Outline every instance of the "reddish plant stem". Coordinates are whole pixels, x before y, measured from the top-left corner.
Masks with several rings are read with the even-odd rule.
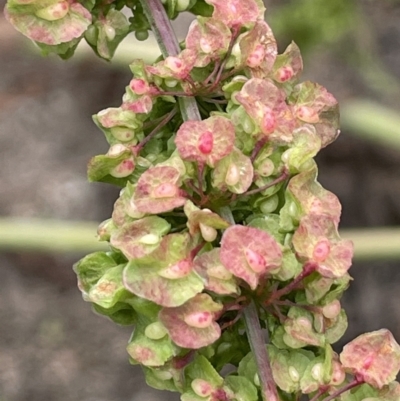
[[[333,400],[343,393],[347,391],[364,383],[364,381],[356,378],[355,379],[346,385],[336,391],[327,397],[322,400],[323,401],[331,401]],[[319,397],[324,393],[320,394],[317,393],[310,401],[317,401]]]
[[[247,196],[256,194],[265,190],[281,182],[286,180],[289,176],[289,174],[287,170],[285,169],[281,175],[277,178],[271,182],[261,187],[246,192],[241,196]]]
[[[142,7],[151,27],[164,58],[171,56],[177,56],[180,52],[179,43],[173,30],[171,23],[161,2],[161,0],[140,0]],[[179,102],[182,116],[184,121],[191,120],[202,120],[195,99],[191,97],[179,97]]]
[[[246,332],[249,343],[256,362],[258,375],[260,380],[263,401],[279,401],[279,399],[275,382],[273,378],[269,357],[265,346],[264,333],[261,328],[257,309],[253,300],[243,311],[246,328]],[[219,209],[220,216],[233,225],[235,224],[232,212],[228,206],[224,206]],[[267,343],[269,340],[267,337]]]
[[[253,300],[248,307],[244,309],[244,315],[246,326],[246,331],[252,352],[256,362],[258,375],[260,380],[262,397],[264,401],[279,401],[279,399],[275,382],[273,378],[269,357],[265,345],[264,334],[261,327],[256,306]]]
[[[261,139],[256,143],[254,148],[250,157],[250,158],[253,163],[255,159],[262,148],[266,142],[266,139]]]
[[[171,112],[164,116],[162,120],[160,122],[150,133],[150,134],[145,137],[137,146],[135,150],[139,153],[142,148],[159,132],[161,128],[165,126],[175,115],[177,111],[177,107],[174,107],[171,111]]]
[[[201,198],[201,202],[203,202],[205,198],[205,196],[203,190],[203,174],[205,165],[204,164],[199,162],[198,165],[198,172],[197,170],[198,176],[198,187]]]
[[[303,279],[311,274],[315,271],[316,267],[317,266],[313,263],[306,263],[303,268],[302,272],[290,283],[286,286],[272,293],[270,297],[263,305],[267,306],[271,304],[276,300],[296,289]]]

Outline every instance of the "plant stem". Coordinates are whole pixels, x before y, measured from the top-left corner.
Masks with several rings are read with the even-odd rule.
[[[174,117],[177,111],[177,107],[174,107],[169,113],[164,116],[164,117],[152,131],[137,145],[136,150],[139,151],[156,135],[160,130],[162,128]]]
[[[333,400],[343,393],[355,387],[364,383],[364,381],[360,380],[358,380],[357,378],[355,379],[343,387],[339,389],[327,397],[322,400],[323,401],[331,401]],[[312,401],[314,400],[309,400]]]
[[[257,372],[260,380],[262,395],[264,401],[279,401],[277,390],[272,374],[269,357],[267,353],[266,346],[264,338],[264,334],[261,328],[256,306],[253,300],[243,311],[243,314],[246,326],[246,331],[248,340],[257,365]],[[230,223],[235,224],[231,210],[228,206],[220,207],[220,216]]]
[[[261,192],[281,182],[286,180],[289,176],[289,174],[287,170],[284,170],[282,174],[274,180],[267,184],[263,186],[246,192],[241,195],[243,196],[247,196],[256,194]]]
[[[267,306],[274,302],[276,300],[289,293],[293,290],[296,289],[303,279],[311,274],[315,271],[316,267],[313,263],[306,263],[303,268],[302,272],[296,277],[286,286],[272,293],[270,297],[265,303],[264,305]]]
[[[254,302],[253,300],[247,308],[245,308],[243,313],[246,325],[246,331],[251,350],[255,359],[257,367],[257,372],[259,376],[261,387],[262,397],[264,401],[279,401],[277,390],[272,374],[269,357],[266,349],[265,342],[260,324],[256,306]]]
[[[174,32],[170,21],[160,0],[140,0],[142,6],[156,39],[164,58],[171,56],[177,56],[180,52],[179,43]],[[191,97],[179,97],[179,101],[182,117],[184,121],[191,120],[202,120],[195,99]]]

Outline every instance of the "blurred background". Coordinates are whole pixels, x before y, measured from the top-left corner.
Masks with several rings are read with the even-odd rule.
[[[112,64],[99,60],[83,47],[68,63],[53,57],[45,58],[0,16],[0,371],[0,401],[141,401],[177,400],[177,397],[147,389],[140,369],[129,364],[125,348],[131,331],[94,314],[89,305],[82,301],[71,265],[97,246],[94,237],[97,224],[110,216],[118,190],[106,184],[89,184],[86,180],[86,164],[91,157],[107,151],[108,147],[102,134],[91,121],[91,115],[106,107],[119,106],[125,86],[132,77],[126,63],[137,57],[151,58],[155,44],[137,44],[132,40],[125,41]],[[273,28],[282,52],[291,40],[295,40],[303,51],[305,70],[303,79],[310,79],[323,85],[338,98],[342,107],[342,135],[318,156],[321,183],[339,196],[343,205],[342,228],[345,235],[355,238],[357,255],[350,273],[356,279],[342,301],[349,317],[349,329],[343,341],[348,341],[360,333],[388,327],[400,343],[400,4],[399,0],[267,0],[267,20]],[[174,23],[183,38],[188,22],[188,16]]]

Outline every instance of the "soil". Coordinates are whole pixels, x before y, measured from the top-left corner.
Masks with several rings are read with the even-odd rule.
[[[120,96],[131,76],[127,68],[113,67],[92,57],[84,57],[66,63],[53,58],[40,58],[0,16],[0,215],[101,221],[109,217],[119,190],[104,184],[88,184],[86,180],[86,163],[92,156],[107,151],[107,145],[101,133],[93,124],[90,116],[103,108],[120,105]],[[0,296],[0,401],[139,401],[178,400],[176,396],[146,388],[140,368],[129,365],[125,349],[131,330],[119,327],[92,312],[90,306],[82,301],[71,265],[83,255],[61,255],[3,252],[0,256],[1,287]],[[343,205],[342,227],[368,227],[400,224],[400,155],[397,151],[366,142],[344,131],[337,141],[322,152],[318,159],[320,167],[320,182],[339,196]],[[388,327],[400,341],[400,310],[399,305],[400,261],[354,263],[350,273],[356,279],[342,301],[350,319],[344,342],[363,332]],[[357,69],[341,56],[342,42],[326,50],[318,50],[306,60],[307,77],[327,87],[341,101],[354,97],[369,97],[391,106],[400,104],[400,94],[385,95],[374,91],[359,75]],[[400,80],[400,6],[394,2],[362,1],[362,7],[375,38],[377,53],[386,67]]]

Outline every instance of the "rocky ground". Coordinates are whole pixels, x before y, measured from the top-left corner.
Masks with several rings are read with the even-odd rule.
[[[109,216],[118,191],[104,184],[87,184],[85,175],[86,163],[92,156],[107,151],[106,142],[89,117],[103,108],[119,104],[121,94],[130,77],[129,69],[111,68],[105,63],[89,57],[66,63],[52,58],[43,59],[30,50],[0,17],[0,216],[44,217],[101,221]],[[130,332],[92,313],[76,288],[71,264],[83,255],[56,255],[6,252],[0,255],[1,288],[0,295],[0,401],[140,401],[178,399],[146,388],[140,370],[129,365],[125,348]],[[326,187],[338,194],[343,204],[342,227],[359,227],[400,224],[400,154],[393,150],[372,145],[343,132],[339,140],[324,151],[319,158],[321,174],[320,179]],[[343,300],[351,323],[346,339],[365,331],[388,326],[400,342],[400,310],[399,306],[400,266],[398,262],[355,263],[351,271],[356,280]],[[376,93],[361,79],[356,68],[341,57],[341,47],[337,45],[328,50],[322,50],[306,63],[307,77],[326,86],[341,100],[357,96],[369,96],[390,105],[400,104],[400,95]],[[371,1],[363,1],[363,8],[376,39],[377,51],[387,68],[400,79],[400,6],[393,1],[378,5]]]

